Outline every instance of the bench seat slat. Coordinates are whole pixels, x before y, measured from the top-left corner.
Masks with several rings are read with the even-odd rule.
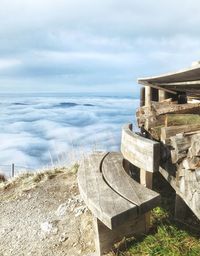
[[[115,152],[111,152],[106,155],[102,164],[102,169],[103,175],[105,179],[109,186],[117,192],[117,193],[131,202],[135,204],[139,207],[139,211],[140,213],[144,213],[150,210],[155,207],[159,204],[160,197],[159,194],[145,187],[132,179],[127,173],[123,167],[123,157],[121,153]]]
[[[123,223],[124,223],[124,219],[131,217],[138,217],[138,210],[136,205],[127,200],[120,196],[106,184],[100,171],[101,163],[104,158],[106,154],[95,153],[91,155],[83,160],[80,166],[78,174],[78,183],[80,192],[84,200],[88,207],[98,219],[99,219],[107,226],[111,229]]]

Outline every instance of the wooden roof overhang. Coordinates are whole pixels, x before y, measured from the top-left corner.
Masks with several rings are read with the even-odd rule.
[[[188,94],[187,95],[200,97],[200,63],[196,64],[196,65],[189,68],[178,71],[177,72],[169,73],[158,76],[144,78],[140,78],[138,79],[138,83],[143,85],[148,86],[162,90],[175,94],[179,92],[185,92]]]

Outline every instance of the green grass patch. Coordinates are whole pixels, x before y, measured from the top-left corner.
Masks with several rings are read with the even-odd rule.
[[[161,206],[156,208],[152,211],[151,222],[151,228],[148,234],[136,239],[137,238],[132,238],[126,241],[126,251],[118,251],[116,255],[123,256],[130,256],[134,255],[139,256],[200,256],[200,237],[199,233],[186,225],[182,224],[178,222],[174,221],[173,217],[174,213],[174,207],[175,193],[164,180],[160,181],[160,176],[155,185],[155,189],[161,194],[162,198],[161,202]]]

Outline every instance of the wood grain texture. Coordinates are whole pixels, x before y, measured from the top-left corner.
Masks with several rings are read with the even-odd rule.
[[[123,157],[121,153],[112,152],[112,153],[107,154],[103,161],[102,168],[102,172],[106,182],[107,182],[110,187],[114,190],[121,196],[138,206],[138,209],[139,213],[144,213],[152,209],[158,205],[159,203],[160,198],[159,194],[143,186],[131,178],[124,169],[123,166]]]
[[[78,174],[78,184],[81,195],[88,207],[96,217],[104,223],[108,228],[112,229],[121,224],[127,219],[131,217],[137,217],[138,213],[137,206],[120,196],[113,190],[108,186],[104,180],[100,171],[102,161],[106,154],[93,154],[83,160],[80,166]]]
[[[166,117],[166,121],[165,125],[166,127],[171,126],[188,125],[200,125],[200,115],[198,114],[166,114],[165,119]]]
[[[176,134],[181,133],[195,132],[194,133],[196,132],[194,131],[199,132],[200,128],[200,124],[195,124],[193,125],[189,124],[187,125],[174,126],[166,127],[162,127],[161,130],[161,141],[166,142],[167,140],[167,144],[169,139],[169,138],[176,135]]]
[[[151,89],[152,91],[151,87],[147,86],[145,86],[145,106],[147,107],[151,105]]]
[[[140,184],[141,184],[147,188],[152,189],[153,178],[153,174],[152,172],[148,172],[142,169],[140,169]]]
[[[134,236],[142,235],[147,233],[148,232],[148,228],[146,226],[146,215],[142,215],[137,218],[132,218],[124,223],[124,224],[118,226],[113,230],[111,230],[107,227],[100,221],[98,219],[94,219],[94,229],[96,238],[95,242],[96,248],[96,252],[95,256],[99,256],[106,255],[103,253],[108,253],[112,248],[114,244],[114,243],[119,242],[124,238],[128,238]]]
[[[144,127],[148,130],[152,127],[159,126],[163,124],[163,116],[166,114],[200,114],[200,103],[181,104],[177,104],[174,102],[155,102],[151,101],[151,107],[147,107],[145,106],[141,107],[136,111],[136,115],[139,128],[140,127]]]
[[[161,102],[166,99],[167,93],[165,91],[161,90],[159,90],[159,102]]]
[[[132,128],[130,124],[124,126],[122,130],[121,151],[124,157],[134,165],[140,168],[150,172],[154,172],[158,171],[160,160],[160,143],[151,140],[143,137],[133,132],[132,133]]]

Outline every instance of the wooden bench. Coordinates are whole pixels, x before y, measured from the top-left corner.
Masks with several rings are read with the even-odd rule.
[[[94,216],[96,237],[95,241],[96,245],[96,251],[99,256],[111,249],[114,243],[121,240],[122,238],[145,233],[148,231],[148,225],[146,222],[146,216],[145,214],[158,205],[160,200],[159,194],[139,184],[128,175],[123,166],[124,159],[121,153],[111,152],[113,153],[95,153],[84,159],[83,160],[80,166],[78,174],[78,184],[80,192],[86,204],[93,214]]]
[[[127,124],[122,128],[121,151],[122,153],[125,159],[126,159],[131,163],[139,168],[140,168],[140,183],[145,186],[151,189],[152,185],[153,173],[158,172],[160,164],[160,143],[144,137],[132,131],[132,124]]]

